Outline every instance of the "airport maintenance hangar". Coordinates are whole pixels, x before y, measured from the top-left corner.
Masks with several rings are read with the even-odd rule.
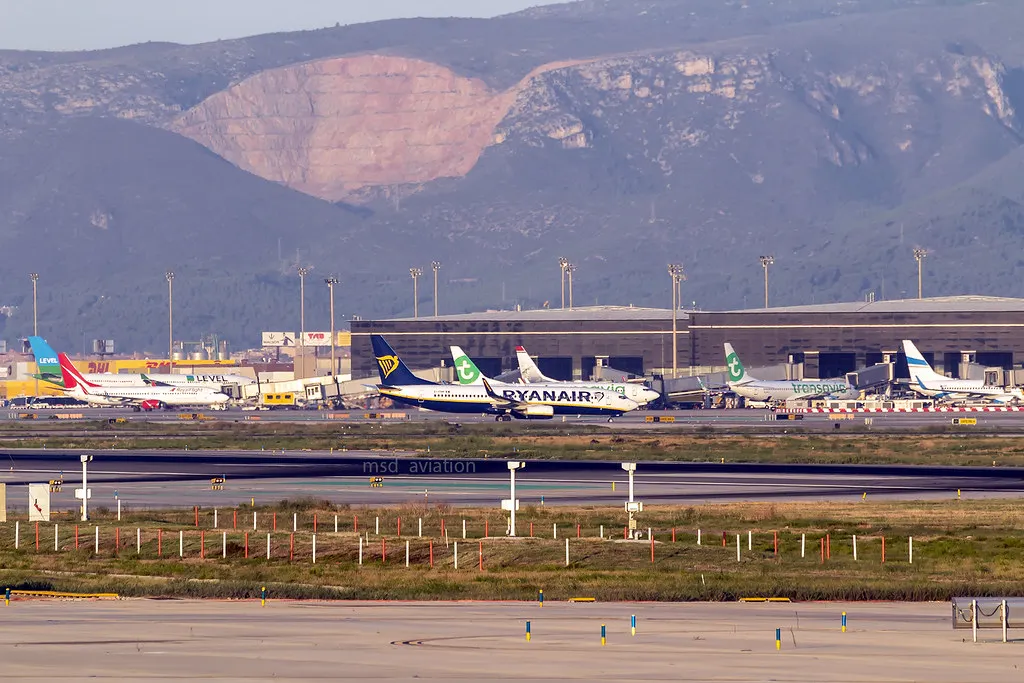
[[[936,370],[960,378],[970,364],[1007,369],[1020,368],[1024,357],[1024,299],[980,296],[958,296],[917,299],[840,303],[727,311],[680,310],[677,314],[677,366],[680,375],[708,372],[724,365],[723,344],[730,341],[747,367],[790,364],[793,377],[816,378],[836,377],[884,361],[897,362],[896,376],[907,376],[900,340],[912,339]],[[492,376],[516,368],[515,346],[524,345],[546,375],[560,379],[592,379],[599,365],[638,375],[668,375],[672,368],[672,313],[670,309],[600,306],[563,310],[499,311],[407,319],[352,321],[352,376],[376,377],[376,367],[369,341],[370,333],[383,334],[412,369],[451,367],[450,345],[460,345],[485,373]]]

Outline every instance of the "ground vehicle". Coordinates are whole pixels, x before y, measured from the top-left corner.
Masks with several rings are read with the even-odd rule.
[[[270,409],[292,409],[298,406],[296,394],[293,392],[284,392],[280,393],[269,393],[261,394],[260,399],[260,406]]]

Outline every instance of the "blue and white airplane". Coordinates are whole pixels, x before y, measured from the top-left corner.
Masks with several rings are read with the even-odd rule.
[[[964,400],[977,399],[999,403],[1015,403],[1024,401],[1024,394],[1020,388],[1014,387],[1007,389],[1000,386],[986,385],[983,380],[952,379],[936,373],[911,340],[902,340],[906,356],[911,381],[910,388],[922,396],[944,400]]]
[[[542,384],[494,385],[484,377],[479,384],[440,384],[420,378],[412,373],[382,336],[370,335],[381,381],[377,388],[380,395],[387,397],[400,404],[443,412],[458,413],[494,414],[496,421],[509,421],[513,419],[550,419],[555,415],[602,415],[611,418],[637,409],[638,403],[616,392],[596,390],[571,383]]]

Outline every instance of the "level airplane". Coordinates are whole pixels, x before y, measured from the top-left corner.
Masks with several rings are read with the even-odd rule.
[[[227,395],[205,386],[127,386],[105,387],[89,382],[74,366],[65,354],[59,353],[58,360],[66,393],[91,405],[112,406],[130,406],[138,410],[152,410],[167,406],[224,406],[229,399]]]
[[[903,344],[911,380],[910,388],[919,394],[926,397],[950,400],[963,400],[978,399],[1000,403],[1014,403],[1024,401],[1024,395],[1020,388],[1014,387],[1008,390],[1001,386],[985,385],[984,380],[974,380],[952,379],[935,372],[911,340],[903,340]]]
[[[570,385],[587,390],[618,393],[643,406],[660,397],[658,393],[641,384],[624,382],[620,383],[602,382],[568,382],[556,380],[544,376],[522,346],[517,346],[520,373],[523,383],[534,385],[544,384],[564,387]],[[463,385],[479,385],[486,378],[492,386],[512,386],[484,376],[475,364],[459,346],[451,346],[450,350],[459,383]]]
[[[743,365],[731,344],[725,342],[724,346],[729,389],[738,395],[755,401],[774,402],[782,402],[790,399],[837,398],[856,398],[859,392],[844,379],[806,380],[759,380],[746,373]]]
[[[202,386],[219,391],[224,385],[236,384],[241,385],[253,384],[256,380],[237,374],[219,374],[125,373],[82,373],[83,379],[100,387],[186,386]],[[37,366],[36,378],[63,387],[64,382],[57,354],[47,342],[40,337],[34,336],[28,338]]]
[[[496,421],[509,421],[513,419],[551,419],[555,414],[570,415],[604,415],[614,417],[636,409],[639,404],[618,393],[593,389],[571,384],[493,385],[484,377],[479,384],[438,384],[418,377],[412,373],[382,336],[371,334],[371,341],[382,383],[376,387],[380,395],[390,398],[397,403],[443,412],[494,414]]]

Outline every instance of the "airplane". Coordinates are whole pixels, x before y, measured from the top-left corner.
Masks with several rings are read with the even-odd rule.
[[[1024,394],[1020,388],[1014,387],[1008,390],[1000,386],[985,385],[984,380],[974,380],[952,379],[935,372],[911,340],[903,340],[903,344],[911,380],[910,388],[922,396],[940,399],[957,400],[980,399],[1000,403],[1012,403],[1024,401]]]
[[[480,384],[439,384],[418,377],[412,373],[383,337],[371,334],[371,341],[379,372],[381,384],[376,387],[379,394],[401,404],[443,412],[494,414],[496,421],[510,421],[514,419],[551,419],[555,414],[568,415],[605,415],[615,417],[636,409],[639,404],[615,392],[600,390],[573,384],[494,385],[482,376]]]
[[[223,407],[229,399],[227,395],[205,386],[128,386],[104,387],[88,381],[73,365],[67,355],[60,352],[58,359],[65,390],[70,395],[91,405],[110,406],[130,406],[137,410],[153,410],[166,406],[202,406]]]
[[[660,397],[659,393],[641,384],[624,382],[620,383],[592,382],[568,382],[551,379],[543,375],[521,345],[517,347],[517,356],[519,360],[520,375],[525,384],[571,385],[590,390],[612,392],[618,393],[643,406]],[[459,346],[451,346],[450,351],[453,358],[453,365],[461,385],[470,385],[482,384],[485,377],[464,351]],[[506,386],[506,384],[486,377],[492,386]]]
[[[224,385],[235,384],[242,385],[253,384],[256,380],[237,374],[219,374],[125,373],[82,373],[83,379],[100,387],[186,386],[204,386],[219,391]],[[63,378],[57,354],[47,342],[38,336],[31,336],[28,340],[39,371],[33,377],[58,386],[64,387]]]
[[[727,383],[731,391],[738,395],[755,401],[772,402],[783,402],[790,399],[835,398],[856,398],[860,393],[844,379],[809,380],[759,380],[746,373],[744,366],[730,343],[724,343],[727,372]]]

